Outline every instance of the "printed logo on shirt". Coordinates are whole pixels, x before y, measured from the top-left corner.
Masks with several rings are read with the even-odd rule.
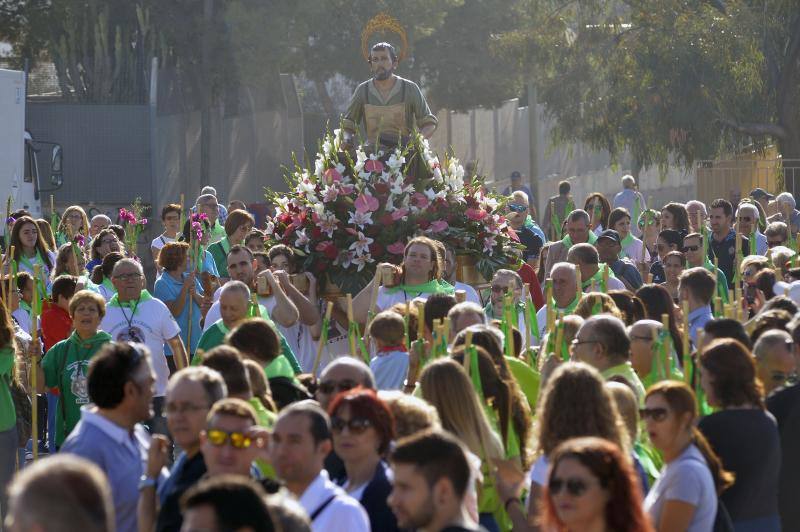
[[[145,343],[145,333],[138,327],[133,326],[128,328],[123,329],[117,336],[117,341],[124,342],[128,342]]]
[[[85,360],[80,360],[67,365],[66,369],[68,372],[70,380],[70,390],[75,398],[75,404],[88,404],[89,402],[87,379],[86,373],[88,367],[89,361]]]

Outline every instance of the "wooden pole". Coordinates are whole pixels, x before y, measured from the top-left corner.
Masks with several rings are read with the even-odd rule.
[[[671,365],[669,360],[671,355],[668,344],[668,341],[664,341],[661,347],[662,355],[661,360],[662,364],[662,371],[665,379],[669,379]],[[662,316],[662,324],[663,330],[667,333],[666,338],[672,338],[669,335],[670,328],[669,327],[669,315],[665,313]]]
[[[524,295],[525,299],[524,310],[525,337],[525,349],[529,349],[531,346],[531,330],[530,309],[529,305],[531,304],[530,299],[530,295],[529,284],[525,283],[523,287]]]
[[[29,373],[30,378],[31,398],[31,425],[32,451],[33,461],[38,460],[38,449],[39,445],[38,434],[38,415],[37,374],[39,353],[34,351],[31,356],[31,365]],[[32,345],[36,345],[38,338],[38,326],[37,328],[38,317],[36,313],[37,304],[39,293],[37,280],[40,272],[40,266],[38,263],[34,265],[34,276],[30,334],[32,339]]]
[[[348,328],[351,327],[354,320],[353,307],[352,300],[352,296],[349,292],[346,297]],[[348,334],[349,348],[351,356],[357,358],[356,339],[353,334]]]
[[[553,283],[551,278],[547,278],[545,281],[545,288],[546,320],[546,328],[548,332],[552,331],[554,324],[555,310],[554,306],[555,302],[553,298]]]
[[[576,295],[578,301],[580,300],[583,294],[582,282],[581,273],[580,267],[576,265],[575,267],[576,271],[576,282],[577,280]]]
[[[327,340],[327,331],[321,331],[316,354],[312,370],[312,375],[316,375],[321,361],[321,357]],[[331,317],[333,305],[333,301],[329,301],[328,300],[323,324],[329,324]]]
[[[683,325],[682,343],[683,357],[683,364],[684,380],[688,385],[690,382],[691,357],[690,346],[690,334],[688,317],[689,313],[689,306],[687,301],[682,301]]]
[[[555,352],[557,358],[564,359],[564,354],[562,351],[562,347],[564,331],[563,321],[564,313],[562,312],[558,312],[558,324],[556,327]]]
[[[382,284],[382,272],[381,275],[376,275],[373,281],[370,298],[370,304],[364,329],[364,341],[366,345],[368,345],[369,337],[369,326],[374,315],[380,287]]]

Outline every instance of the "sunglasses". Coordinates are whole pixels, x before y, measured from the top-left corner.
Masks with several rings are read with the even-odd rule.
[[[239,432],[227,432],[216,429],[212,429],[207,432],[207,440],[213,445],[218,447],[224,445],[229,441],[232,446],[237,449],[245,449],[250,447],[252,440],[249,436]]]
[[[695,252],[699,250],[700,248],[700,246],[696,245],[694,246],[686,246],[683,248],[683,252],[685,253],[690,252]]]
[[[520,213],[526,211],[528,207],[524,205],[510,204],[507,205],[507,206],[509,210],[515,212]]]
[[[642,420],[649,418],[656,422],[661,422],[666,418],[668,414],[668,410],[665,408],[656,407],[658,408],[646,409],[648,408],[640,409],[639,413]]]
[[[562,479],[554,477],[549,481],[548,488],[551,495],[558,495],[565,487],[568,494],[574,497],[579,497],[587,491],[588,487],[587,483],[581,479],[575,478]]]
[[[321,392],[325,394],[330,394],[336,391],[342,392],[350,390],[358,386],[357,382],[353,380],[346,379],[341,381],[328,381],[320,383],[318,389]]]
[[[348,428],[351,434],[360,434],[366,431],[372,425],[369,419],[363,418],[353,418],[346,420],[337,416],[331,417],[331,427],[333,432],[339,434],[343,432],[346,426]]]

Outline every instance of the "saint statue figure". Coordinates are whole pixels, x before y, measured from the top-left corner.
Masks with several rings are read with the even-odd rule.
[[[395,145],[410,134],[416,127],[425,138],[430,138],[437,126],[437,118],[431,111],[422,92],[416,83],[395,75],[399,60],[395,47],[385,41],[371,46],[368,59],[373,77],[359,85],[355,90],[342,121],[345,144],[351,146],[353,138],[360,126],[364,126],[365,140],[370,143],[377,142],[383,145]]]

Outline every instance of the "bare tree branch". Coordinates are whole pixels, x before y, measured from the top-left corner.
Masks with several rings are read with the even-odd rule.
[[[775,124],[753,123],[741,123],[737,121],[728,119],[720,118],[718,122],[740,133],[756,137],[765,136],[771,136],[775,138],[784,139],[787,135],[786,130],[782,126]]]

